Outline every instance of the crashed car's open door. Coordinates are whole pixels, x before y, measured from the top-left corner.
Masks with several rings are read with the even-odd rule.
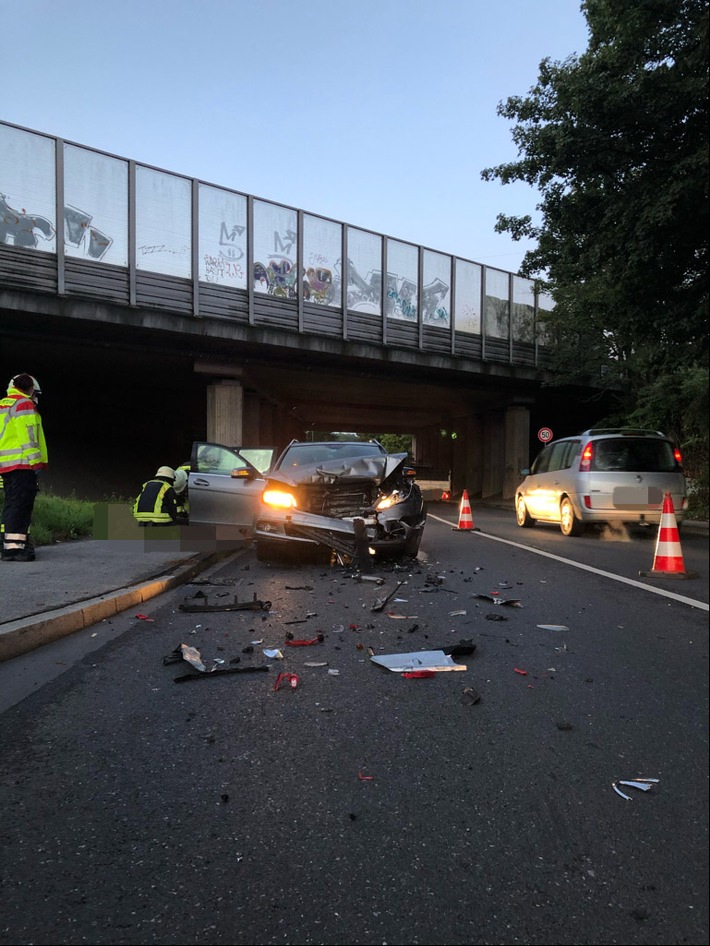
[[[191,524],[225,525],[236,527],[244,537],[252,537],[254,522],[265,483],[264,474],[269,468],[275,454],[275,448],[257,447],[230,447],[210,442],[193,442],[188,479],[189,519]]]

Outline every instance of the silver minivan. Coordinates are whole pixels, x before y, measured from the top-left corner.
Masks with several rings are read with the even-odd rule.
[[[524,478],[515,491],[516,520],[520,527],[532,527],[537,520],[558,523],[564,536],[574,536],[582,533],[587,525],[611,523],[659,525],[665,493],[670,492],[677,522],[681,523],[687,510],[687,489],[680,452],[669,438],[661,432],[632,428],[593,428],[578,435],[551,442],[537,456],[530,469],[520,470]]]

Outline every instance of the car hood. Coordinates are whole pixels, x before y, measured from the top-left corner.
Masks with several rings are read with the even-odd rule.
[[[268,478],[293,486],[315,483],[322,484],[334,484],[338,482],[351,482],[362,480],[373,482],[380,488],[384,488],[401,470],[408,456],[406,454],[374,455],[370,457],[359,457],[321,462],[301,466],[289,474],[284,471],[274,471]]]

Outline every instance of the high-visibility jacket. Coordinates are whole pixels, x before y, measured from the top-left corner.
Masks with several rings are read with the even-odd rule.
[[[141,493],[136,500],[133,507],[133,516],[138,522],[158,524],[172,523],[178,521],[178,513],[175,492],[171,481],[164,477],[156,477],[143,484]]]
[[[48,460],[47,449],[40,415],[33,400],[18,389],[11,385],[8,389],[7,396],[0,400],[0,474],[18,470],[28,470],[39,471],[47,465]]]

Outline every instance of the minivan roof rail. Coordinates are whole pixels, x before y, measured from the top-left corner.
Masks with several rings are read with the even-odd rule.
[[[582,432],[583,434],[590,435],[611,435],[615,434],[637,436],[666,437],[662,432],[653,430],[629,427],[619,427],[615,428],[609,427],[594,427]]]

